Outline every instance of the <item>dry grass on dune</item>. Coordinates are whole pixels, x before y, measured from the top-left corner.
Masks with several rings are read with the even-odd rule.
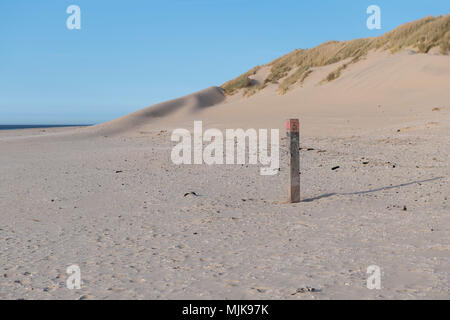
[[[282,94],[286,93],[293,85],[302,83],[311,72],[311,68],[324,66],[350,59],[347,63],[339,67],[327,76],[323,81],[332,81],[338,78],[343,70],[347,68],[349,64],[354,63],[365,57],[370,50],[389,50],[394,53],[405,48],[415,48],[421,53],[428,53],[433,47],[439,47],[442,54],[447,54],[450,50],[450,15],[435,17],[428,17],[405,24],[381,36],[374,38],[357,39],[349,41],[329,41],[311,49],[298,49],[273,61],[267,65],[272,70],[263,82],[253,87],[249,77],[255,74],[261,67],[259,66],[221,86],[229,96],[246,87],[245,95],[249,96],[264,88],[269,83],[279,84],[278,90]]]
[[[222,86],[226,94],[231,95],[235,93],[236,91],[240,89],[249,87],[251,84],[250,76],[256,74],[260,67],[258,66],[252,69],[244,74],[228,82],[223,85]]]
[[[441,54],[447,54],[449,42],[450,32],[450,15],[444,15],[446,16],[434,17],[426,17],[420,20],[405,24],[392,31],[374,39],[371,47],[378,48],[389,49],[393,52],[409,47],[417,48],[422,53],[426,53],[434,47],[441,46]]]

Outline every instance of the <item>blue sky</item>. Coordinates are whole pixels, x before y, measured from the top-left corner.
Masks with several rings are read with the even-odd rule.
[[[421,1],[391,0],[333,0],[308,1],[294,0],[132,0],[125,1],[83,0],[0,0],[0,124],[74,124],[103,122],[159,102],[187,94],[214,85],[219,85],[259,64],[264,64],[297,48],[309,48],[329,40],[343,40],[380,35],[404,23],[430,15],[450,14],[450,0]],[[373,3],[381,7],[382,30],[368,30],[366,8]],[[67,7],[74,4],[81,8],[81,30],[70,30],[66,28]]]

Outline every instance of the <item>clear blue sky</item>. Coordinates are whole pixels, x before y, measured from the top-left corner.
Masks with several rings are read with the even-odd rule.
[[[287,0],[132,0],[125,1],[83,0],[0,0],[0,124],[70,124],[103,122],[158,102],[184,95],[214,85],[219,85],[257,65],[266,63],[297,48],[308,48],[329,40],[342,40],[380,35],[406,22],[430,15],[450,14],[450,0],[415,1],[409,0],[317,0],[313,1]],[[370,31],[366,26],[366,8],[372,4],[380,5],[382,12],[382,29]],[[81,9],[81,30],[68,30],[66,26],[66,7],[76,3]]]

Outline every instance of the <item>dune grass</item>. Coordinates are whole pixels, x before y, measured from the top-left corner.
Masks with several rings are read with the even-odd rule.
[[[250,87],[251,83],[251,79],[249,77],[256,74],[256,72],[260,69],[260,65],[252,69],[244,74],[239,76],[236,78],[227,82],[220,87],[225,91],[225,93],[229,95],[233,95],[238,90],[244,88]]]
[[[270,72],[262,84],[252,87],[250,77],[255,74],[261,67],[257,67],[242,75],[226,83],[222,87],[227,94],[233,94],[246,87],[246,96],[256,93],[270,83],[279,84],[278,89],[281,94],[286,93],[292,86],[301,84],[311,72],[311,68],[324,66],[350,59],[350,61],[329,74],[324,81],[332,81],[338,78],[341,74],[350,64],[355,63],[367,55],[370,50],[382,50],[394,53],[406,48],[415,48],[421,53],[428,53],[433,47],[439,47],[441,54],[447,54],[450,50],[450,15],[435,17],[427,17],[413,22],[407,23],[381,36],[374,38],[357,39],[349,41],[330,41],[310,49],[298,49],[273,61],[266,65],[270,67]]]
[[[261,84],[253,85],[252,86],[247,88],[243,93],[244,97],[249,97],[253,95],[259,91],[260,90],[264,89],[267,85],[266,83],[259,83]]]
[[[299,85],[303,84],[303,83],[308,76],[312,73],[312,70],[308,67],[298,67],[296,71],[285,79],[279,86],[278,90],[280,94],[285,94],[293,84],[298,83]]]
[[[440,50],[441,54],[445,55],[449,54],[450,50],[450,31],[448,31],[444,36],[440,44]]]
[[[373,40],[372,47],[376,48],[389,49],[394,53],[405,48],[411,47],[416,48],[422,53],[426,53],[434,47],[441,46],[448,46],[449,38],[445,36],[450,30],[450,15],[444,15],[446,16],[432,17],[427,17],[413,22],[407,23]]]

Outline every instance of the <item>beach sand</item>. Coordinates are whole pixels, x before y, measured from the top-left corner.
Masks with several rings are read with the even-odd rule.
[[[405,51],[397,54],[371,53],[365,60],[351,66],[334,82],[319,85],[320,80],[336,65],[316,69],[302,86],[280,96],[273,85],[247,99],[240,95],[225,97],[220,88],[213,87],[192,95],[157,105],[102,125],[86,128],[0,131],[0,299],[391,299],[449,299],[450,290],[450,56],[411,54]],[[192,128],[194,120],[202,120],[205,128],[284,128],[286,118],[300,118],[301,137],[301,204],[287,204],[287,160],[285,139],[281,140],[281,167],[278,176],[260,176],[258,165],[174,165],[169,158],[174,143],[170,139],[173,128]],[[66,267],[77,264],[81,269],[82,289],[72,291],[66,287]],[[381,267],[381,291],[366,288],[367,268],[372,265]]]

